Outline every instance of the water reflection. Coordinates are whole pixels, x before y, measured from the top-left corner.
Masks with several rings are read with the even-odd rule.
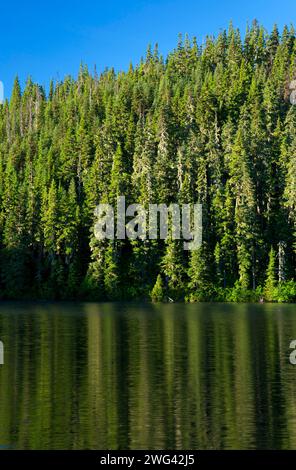
[[[196,305],[66,304],[21,304],[3,303],[0,307],[0,340],[5,344],[5,364],[0,367],[0,448],[11,446],[24,449],[157,449],[286,448],[296,448],[296,367],[289,364],[289,344],[296,336],[295,306],[289,305],[234,305],[202,304]]]

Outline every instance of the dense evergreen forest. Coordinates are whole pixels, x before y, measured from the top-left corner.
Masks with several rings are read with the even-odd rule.
[[[296,109],[290,102],[290,81],[296,78],[296,39],[293,27],[285,27],[280,34],[276,26],[270,34],[255,21],[243,36],[232,26],[215,37],[207,37],[204,44],[180,36],[177,46],[164,60],[159,54],[157,46],[153,50],[149,47],[139,65],[117,74],[112,68],[101,74],[90,74],[86,66],[81,66],[77,79],[69,77],[60,82],[51,83],[48,95],[42,87],[28,79],[24,91],[16,78],[10,100],[0,105],[0,293],[1,299],[24,298],[112,300],[135,299],[202,301],[206,300],[233,301],[294,301],[296,297],[295,269],[296,263]],[[128,203],[201,203],[203,207],[203,244],[197,251],[183,251],[183,240],[97,240],[94,235],[94,207],[101,202],[115,203],[117,195],[125,195]]]

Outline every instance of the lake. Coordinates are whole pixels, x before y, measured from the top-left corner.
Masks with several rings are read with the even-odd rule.
[[[290,343],[296,336],[296,305],[200,304],[29,303],[1,302],[0,307],[0,339],[4,346],[4,365],[0,365],[0,448],[28,449],[296,449],[296,367],[289,363]]]

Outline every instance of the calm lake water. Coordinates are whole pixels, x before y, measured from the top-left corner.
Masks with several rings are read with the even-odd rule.
[[[0,448],[35,449],[207,449],[296,448],[296,367],[289,363],[289,346],[292,339],[296,339],[296,305],[278,305],[172,304],[168,305],[63,303],[0,303],[0,340],[4,343],[5,364],[0,366]]]

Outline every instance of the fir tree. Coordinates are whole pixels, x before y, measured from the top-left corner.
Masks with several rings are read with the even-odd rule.
[[[277,284],[276,275],[276,259],[275,252],[273,248],[271,248],[269,255],[269,260],[268,267],[266,273],[266,277],[264,289],[264,293],[266,300],[271,301],[276,300],[276,288]]]

